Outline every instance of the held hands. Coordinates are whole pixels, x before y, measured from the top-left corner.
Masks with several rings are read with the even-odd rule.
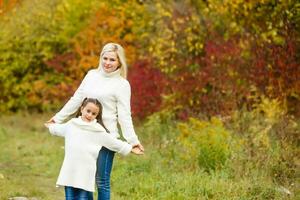
[[[141,149],[136,146],[133,146],[131,152],[137,155],[143,155],[144,153],[144,152],[140,150]]]
[[[143,153],[144,151],[144,147],[140,144],[135,145],[133,146],[139,148]]]
[[[144,148],[141,144],[138,144],[134,145],[131,152],[138,155],[143,155],[144,153]]]
[[[46,124],[55,123],[55,121],[53,117],[45,123],[48,123]]]
[[[54,119],[52,117],[51,119],[44,123],[44,126],[47,128],[49,128],[49,125],[55,123]]]

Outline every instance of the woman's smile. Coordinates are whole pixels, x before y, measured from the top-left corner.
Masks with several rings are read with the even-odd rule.
[[[118,57],[116,53],[114,52],[105,52],[102,57],[102,61],[103,65],[102,63],[103,67],[102,65],[104,71],[108,73],[110,73],[118,69],[120,65]]]

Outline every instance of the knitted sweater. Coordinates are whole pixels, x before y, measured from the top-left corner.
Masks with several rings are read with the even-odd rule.
[[[64,124],[57,124],[57,123],[49,125],[49,130],[51,134],[65,137],[65,155],[64,159],[57,182],[57,186],[69,186],[84,189],[84,190],[94,192],[95,186],[96,165],[98,154],[102,146],[122,154],[122,155],[126,155],[131,152],[132,147],[131,145],[118,139],[107,133],[103,127],[95,120],[91,122],[86,122],[80,118],[74,118]]]
[[[77,111],[81,104],[84,98],[88,97],[91,98],[97,98],[101,103],[103,107],[102,117],[104,124],[109,131],[114,137],[118,138],[119,136],[117,125],[117,122],[119,122],[122,132],[123,136],[128,143],[135,145],[140,143],[136,134],[135,133],[132,121],[130,104],[131,90],[129,82],[127,80],[120,76],[120,69],[110,73],[105,72],[101,69],[93,69],[95,70],[90,70],[84,78],[76,92],[74,94],[64,106],[54,117],[55,122],[60,123],[64,121],[71,116]]]

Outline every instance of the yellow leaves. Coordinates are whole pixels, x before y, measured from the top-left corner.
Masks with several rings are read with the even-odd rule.
[[[237,23],[233,21],[233,22],[230,23],[229,27],[232,28],[236,28],[237,27]]]
[[[220,119],[216,117],[212,117],[211,119],[211,123],[216,126],[223,127],[223,123]]]
[[[236,23],[238,22],[233,21],[231,23],[230,21],[229,27],[232,34],[235,34],[240,32],[242,28]]]
[[[229,135],[228,131],[224,129],[222,121],[218,118],[216,117],[212,117],[210,121],[203,121],[196,118],[191,117],[187,123],[178,123],[177,127],[184,137],[189,136],[193,137],[197,142],[199,140],[199,138],[206,137],[213,138],[220,135],[225,137],[225,138],[229,137]]]
[[[215,117],[213,117],[210,121],[206,121],[200,120],[196,118],[189,118],[188,122],[182,122],[177,124],[177,127],[180,133],[180,135],[177,140],[182,146],[183,153],[181,157],[186,160],[193,159],[198,159],[199,166],[203,167],[208,170],[217,168],[223,166],[230,155],[230,135],[229,131],[224,128],[221,120]]]
[[[64,0],[61,5],[60,8],[61,9],[64,11],[66,11],[66,12],[70,10],[70,3],[66,0]]]
[[[254,112],[259,113],[263,113],[266,121],[272,124],[276,122],[279,118],[283,116],[286,112],[282,105],[280,101],[276,99],[271,99],[267,98],[264,96],[261,97],[261,102],[255,104],[255,108]]]
[[[170,17],[168,18],[172,17],[172,15],[170,11],[169,12],[166,8],[165,9],[161,3],[156,3],[156,8],[162,17]]]
[[[276,123],[280,118],[286,114],[286,108],[282,102],[277,99],[271,99],[263,95],[259,94],[256,87],[254,86],[250,86],[250,90],[253,96],[249,96],[249,98],[252,102],[256,102],[253,105],[254,108],[252,112],[251,110],[251,115],[254,117],[258,117],[261,115],[266,123],[272,125]],[[274,88],[268,88],[268,90],[272,90]]]
[[[292,127],[292,121],[286,118],[286,110],[282,104],[278,99],[271,99],[264,96],[259,95],[256,88],[252,87],[251,89],[253,94],[251,101],[254,102],[254,109],[250,111],[243,110],[236,113],[232,117],[232,127],[237,126],[236,130],[240,132],[241,136],[243,136],[243,143],[241,144],[252,160],[253,159],[258,162],[264,162],[268,157],[272,155],[274,148],[274,133],[278,134],[287,134],[283,132],[288,129],[281,127],[283,122],[285,127]],[[278,126],[280,127],[278,130]]]
[[[182,135],[182,137],[188,137],[190,134],[190,132],[187,125],[184,123],[179,123],[178,122],[177,127],[180,131]]]
[[[179,24],[184,24],[185,23],[185,19],[179,17],[179,18],[176,19],[176,22]]]

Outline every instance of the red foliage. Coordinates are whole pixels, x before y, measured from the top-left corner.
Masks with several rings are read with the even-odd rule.
[[[248,76],[263,93],[272,98],[277,98],[284,102],[286,102],[289,110],[294,114],[298,115],[300,114],[300,110],[297,111],[298,104],[300,103],[300,63],[298,51],[300,50],[296,40],[291,37],[287,37],[285,45],[279,45],[271,44],[262,46],[260,45],[255,46],[252,50],[253,52],[253,60],[250,67],[251,70]]]
[[[144,119],[147,116],[159,110],[162,100],[161,96],[163,92],[165,83],[166,83],[165,79],[163,75],[159,70],[152,67],[150,62],[143,60],[145,61],[138,61],[131,67],[128,75],[128,79],[131,85],[132,94],[131,96],[131,100],[132,114],[140,119]]]
[[[73,95],[73,94],[79,85],[82,79],[88,70],[83,69],[75,66],[78,59],[76,53],[72,52],[68,52],[70,53],[58,54],[51,59],[44,62],[48,68],[51,72],[48,76],[43,79],[44,82],[52,86],[43,91],[40,95],[39,90],[36,91],[36,95],[39,95],[45,104],[49,103],[49,101],[58,103],[59,102],[64,102]],[[91,69],[94,66],[90,66]]]
[[[184,119],[188,116],[197,116],[203,114],[209,115],[227,114],[238,107],[238,99],[241,98],[246,91],[246,85],[239,83],[240,78],[239,73],[243,70],[244,61],[241,57],[241,53],[242,51],[238,44],[239,40],[234,38],[226,41],[220,36],[215,36],[214,39],[208,40],[207,41],[204,46],[204,54],[195,58],[190,57],[191,60],[187,63],[183,64],[181,71],[178,71],[174,79],[173,76],[173,83],[169,84],[171,88],[171,93],[176,93],[177,95],[173,106],[179,106],[178,115],[179,119]]]
[[[66,53],[62,55],[57,55],[53,58],[52,59],[45,62],[45,64],[51,68],[53,68],[56,72],[61,73],[67,70],[65,69],[68,68],[71,63],[69,63],[75,59],[75,57],[74,53]]]
[[[300,68],[299,64],[297,60],[296,49],[296,43],[292,41],[287,41],[286,45],[283,46],[269,45],[268,48],[255,47],[253,50],[255,53],[254,60],[252,68],[252,75],[250,78],[258,84],[256,85],[260,85],[262,90],[266,91],[266,87],[271,84],[274,88],[272,91],[272,95],[279,97],[279,96],[283,95],[284,90],[288,91],[291,85],[299,84],[300,78]]]
[[[188,116],[196,116],[204,114],[209,116],[216,115],[225,115],[245,104],[251,107],[251,101],[243,102],[251,94],[250,87],[254,86],[259,89],[260,94],[264,94],[271,98],[276,98],[285,103],[290,112],[296,115],[300,115],[299,102],[300,92],[300,74],[299,49],[295,37],[285,37],[286,45],[266,44],[258,43],[253,40],[245,38],[231,38],[227,41],[221,36],[214,34],[210,39],[206,40],[202,55],[195,57],[190,56],[187,62],[182,64],[182,68],[172,78],[172,82],[169,83],[169,94],[176,93],[175,100],[171,102],[173,107],[178,106],[178,117],[184,119]],[[251,48],[247,48],[248,52],[244,54],[246,49],[242,49],[240,42],[246,40]]]

